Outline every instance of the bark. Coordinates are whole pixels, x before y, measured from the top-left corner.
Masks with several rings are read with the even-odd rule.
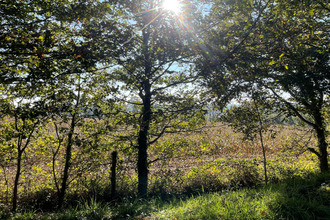
[[[148,142],[148,134],[150,125],[151,115],[151,103],[150,86],[147,82],[146,84],[148,84],[147,88],[149,87],[148,91],[144,99],[144,106],[142,114],[143,114],[138,139],[138,160],[137,164],[138,170],[138,192],[139,196],[143,197],[147,195],[148,179],[148,154],[147,152],[149,143]]]
[[[139,146],[138,159],[138,193],[140,197],[144,197],[147,195],[148,181],[148,173],[147,154],[147,149],[146,147],[142,145],[143,146]]]
[[[24,135],[22,133],[18,140],[17,151],[17,159],[16,172],[14,184],[13,192],[12,211],[16,211],[17,207],[18,190],[18,186],[21,173],[22,161],[22,157],[23,153],[26,149],[29,144],[33,134],[36,127],[39,122],[39,120],[36,120],[38,121],[34,123],[32,130],[31,130],[29,135],[23,147],[23,137]],[[16,128],[18,131],[17,124],[17,118],[15,118]],[[25,125],[25,120],[24,123]]]
[[[138,177],[138,193],[140,197],[144,197],[147,195],[148,181],[148,154],[147,152],[149,144],[148,140],[150,124],[152,115],[151,106],[151,97],[152,99],[151,90],[151,86],[150,79],[152,71],[152,65],[150,57],[149,47],[149,43],[150,37],[149,28],[147,28],[142,31],[143,41],[142,50],[144,57],[144,72],[143,74],[145,79],[142,82],[142,87],[139,95],[142,100],[143,104],[142,112],[142,119],[140,123],[140,128],[138,138],[138,159],[137,163]]]
[[[326,141],[326,126],[324,122],[324,119],[320,111],[318,111],[314,114],[315,122],[315,128],[316,134],[318,141],[318,145],[319,155],[318,153],[319,161],[319,165],[321,172],[328,172],[329,170],[328,157],[328,153],[327,151],[328,145]]]
[[[65,160],[65,164],[63,174],[61,185],[61,187],[59,195],[58,208],[61,208],[63,204],[65,195],[66,193],[68,177],[69,177],[69,170],[71,166],[72,150],[73,141],[73,137],[75,126],[75,113],[72,117],[72,119],[70,129],[68,136],[68,142],[66,148]]]
[[[12,211],[16,211],[17,207],[18,190],[18,185],[21,172],[22,153],[22,152],[19,148],[17,158],[16,172],[14,184],[13,193],[12,210]]]
[[[264,169],[265,183],[267,186],[268,182],[267,167],[266,152],[263,140],[262,130],[260,128],[259,133],[259,135],[262,148],[263,154],[263,161]]]
[[[325,134],[324,130],[320,129],[319,129],[316,131],[318,140],[318,146],[320,155],[319,160],[320,164],[320,168],[321,172],[328,172],[329,170],[328,160],[328,156],[327,149],[328,145],[326,142],[325,138]]]

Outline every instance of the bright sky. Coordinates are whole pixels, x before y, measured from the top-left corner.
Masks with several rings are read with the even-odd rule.
[[[176,14],[180,12],[181,10],[181,4],[179,0],[164,0],[163,4],[163,8],[170,11],[174,12]]]

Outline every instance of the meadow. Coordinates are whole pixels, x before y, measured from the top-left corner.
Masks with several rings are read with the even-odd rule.
[[[70,172],[69,185],[64,207],[60,210],[55,209],[57,200],[56,187],[64,161],[64,150],[57,145],[52,129],[37,135],[24,155],[23,166],[19,188],[18,211],[14,213],[10,211],[15,169],[14,152],[3,153],[0,172],[0,219],[7,219],[325,219],[330,218],[330,174],[319,174],[316,156],[308,151],[308,147],[316,147],[316,141],[312,131],[306,127],[278,125],[274,126],[271,133],[267,133],[265,141],[269,184],[265,185],[264,176],[262,150],[259,142],[244,140],[242,134],[236,133],[227,125],[219,123],[208,124],[198,131],[171,134],[166,134],[157,142],[149,148],[150,167],[149,180],[149,194],[146,199],[137,198],[136,152],[126,142],[117,142],[115,138],[104,135],[98,137],[97,142],[86,145],[75,143],[72,155],[72,166]],[[116,195],[111,194],[111,154],[114,150],[118,152],[117,181]],[[85,134],[82,128],[80,135]]]

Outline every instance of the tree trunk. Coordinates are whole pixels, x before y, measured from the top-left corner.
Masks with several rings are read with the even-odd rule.
[[[265,183],[267,186],[268,182],[267,167],[266,152],[266,151],[263,140],[262,130],[259,130],[260,141],[261,143],[263,154],[263,159],[264,171]]]
[[[314,115],[315,123],[315,129],[318,141],[318,145],[319,153],[318,158],[319,156],[319,165],[321,172],[328,172],[329,170],[328,159],[328,155],[327,151],[328,145],[326,141],[326,134],[325,129],[326,131],[326,126],[324,122],[324,119],[320,111],[316,111]]]
[[[18,188],[18,185],[21,172],[22,153],[24,153],[20,150],[22,149],[18,149],[17,162],[16,174],[14,184],[13,193],[12,210],[12,211],[16,211],[17,207]]]
[[[147,195],[148,181],[148,168],[147,159],[148,155],[147,154],[147,147],[143,145],[141,145],[140,147],[139,145],[138,158],[138,165],[137,163],[138,169],[138,193],[140,197],[144,197]]]
[[[18,185],[21,173],[21,169],[22,157],[23,153],[29,144],[30,141],[33,133],[36,127],[39,122],[39,120],[37,120],[34,124],[32,129],[29,134],[25,144],[23,147],[22,143],[23,144],[24,135],[22,131],[21,132],[19,139],[18,137],[17,150],[17,166],[15,179],[14,184],[13,192],[12,211],[16,211],[17,207],[18,189]],[[15,117],[16,129],[16,130],[20,130],[17,127],[17,117]],[[23,120],[23,128],[25,125],[26,120]]]
[[[148,148],[148,134],[150,125],[151,113],[151,100],[150,89],[150,85],[146,87],[148,88],[149,86],[149,91],[145,97],[144,100],[144,106],[142,112],[143,115],[138,138],[138,159],[137,163],[138,173],[138,193],[140,197],[143,197],[147,195],[148,179],[148,160],[147,162],[148,156],[147,150]]]
[[[259,98],[258,96],[256,97],[254,91],[253,92],[253,100],[255,108],[255,111],[257,114],[258,119],[259,123],[259,136],[262,149],[263,155],[263,161],[264,171],[265,183],[267,186],[268,182],[267,169],[266,150],[264,144],[262,132],[264,126],[263,123],[262,117],[260,112],[259,109],[256,99],[257,98]]]
[[[319,164],[321,172],[325,172],[329,171],[328,159],[328,155],[327,150],[328,145],[326,141],[325,131],[322,129],[318,128],[317,130],[316,128],[316,132],[318,140],[319,156]]]
[[[329,170],[328,160],[327,147],[327,142],[326,144],[324,136],[320,135],[320,137],[318,137],[318,142],[320,154],[320,159],[319,157],[320,163],[320,168],[321,172],[328,172]]]
[[[62,206],[64,201],[64,199],[66,192],[67,186],[67,182],[69,175],[69,170],[71,166],[72,150],[73,141],[73,137],[75,126],[75,113],[72,117],[72,119],[70,129],[68,136],[68,141],[66,149],[65,160],[65,164],[63,174],[59,196],[58,206],[59,210]]]
[[[152,65],[150,57],[149,46],[149,39],[150,37],[149,28],[147,28],[142,31],[143,40],[142,51],[144,58],[144,72],[143,74],[145,78],[142,82],[142,89],[139,95],[142,100],[143,104],[142,112],[141,113],[142,117],[142,121],[140,123],[140,128],[138,138],[138,159],[137,163],[138,177],[138,193],[140,197],[144,197],[147,195],[148,181],[148,154],[147,152],[149,143],[148,142],[148,137],[152,113],[151,110],[151,96],[152,98],[151,89],[151,85],[150,80],[152,69]],[[146,25],[147,23],[150,21],[146,21]]]

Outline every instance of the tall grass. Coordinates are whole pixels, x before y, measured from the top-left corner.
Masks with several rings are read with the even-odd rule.
[[[75,159],[65,209],[58,212],[54,209],[56,201],[56,191],[49,165],[51,161],[50,143],[43,139],[35,141],[36,145],[31,147],[25,156],[23,176],[20,187],[19,206],[17,214],[8,212],[11,195],[11,191],[6,190],[12,188],[13,169],[12,162],[3,165],[0,169],[0,219],[12,218],[25,219],[47,218],[52,219],[79,219],[83,218],[92,219],[113,218],[121,219],[137,217],[141,218],[188,219],[211,219],[215,218],[224,219],[243,219],[248,217],[260,219],[300,218],[304,215],[314,219],[313,215],[322,217],[330,203],[325,196],[329,195],[327,177],[321,182],[305,182],[314,179],[309,173],[318,173],[317,158],[306,150],[315,145],[314,138],[311,133],[303,128],[285,127],[277,127],[277,136],[274,138],[269,135],[266,139],[270,187],[263,187],[262,153],[257,143],[242,140],[242,136],[221,124],[216,124],[205,128],[200,132],[166,135],[160,139],[158,143],[150,147],[150,160],[154,161],[150,166],[150,201],[136,199],[137,177],[135,171],[135,154],[123,145],[123,149],[118,147],[119,154],[118,179],[118,188],[117,197],[111,197],[110,190],[110,155],[114,146],[93,149],[90,160],[87,153],[77,146],[74,149]],[[60,167],[61,161],[60,157],[56,166]]]

